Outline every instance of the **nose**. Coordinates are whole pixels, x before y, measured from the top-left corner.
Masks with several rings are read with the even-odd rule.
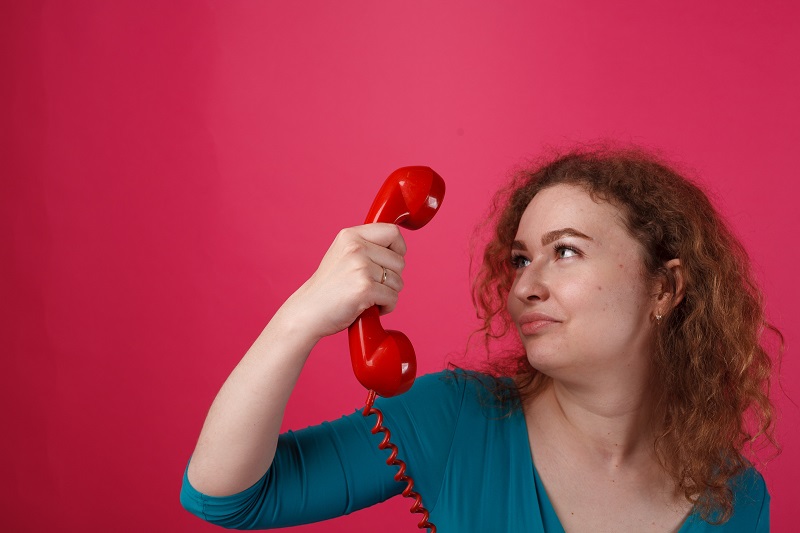
[[[543,271],[543,266],[533,261],[519,270],[512,285],[511,292],[518,300],[525,302],[531,302],[539,300],[546,300],[549,296],[549,286]]]

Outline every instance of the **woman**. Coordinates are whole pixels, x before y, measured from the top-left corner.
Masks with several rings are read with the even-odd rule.
[[[421,377],[407,394],[377,402],[438,530],[444,531],[769,531],[769,497],[763,480],[740,453],[759,436],[772,442],[772,406],[767,395],[772,361],[759,342],[765,323],[760,295],[749,273],[746,254],[697,187],[648,154],[633,150],[576,151],[521,174],[495,206],[496,231],[486,250],[473,292],[487,342],[516,333],[521,345],[518,356],[495,360],[490,372],[448,372]],[[373,303],[390,313],[402,288],[405,246],[399,231],[391,225],[377,224],[342,230],[312,277],[286,301],[227,380],[213,404],[184,478],[182,501],[189,511],[228,527],[267,528],[319,520],[355,511],[399,493],[401,489],[370,431],[371,422],[358,413],[321,426],[278,436],[283,410],[304,362],[316,341],[345,328]]]

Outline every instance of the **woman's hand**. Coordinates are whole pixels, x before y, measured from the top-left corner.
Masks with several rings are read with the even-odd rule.
[[[380,306],[381,315],[391,312],[396,306],[399,291],[403,288],[402,274],[405,264],[406,245],[398,226],[386,223],[374,223],[341,230],[325,255],[316,271],[286,302],[281,310],[295,320],[301,321],[310,336],[318,340],[325,336],[334,334],[350,326],[363,311],[374,305]],[[387,271],[383,283],[384,267]]]

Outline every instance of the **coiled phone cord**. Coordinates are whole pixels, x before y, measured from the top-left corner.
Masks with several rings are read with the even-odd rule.
[[[410,513],[422,513],[422,518],[418,524],[419,529],[430,528],[431,533],[436,533],[436,526],[429,522],[429,511],[422,506],[422,496],[413,490],[413,479],[405,474],[406,465],[402,460],[397,459],[398,449],[396,445],[390,442],[391,434],[387,427],[383,427],[383,416],[381,411],[373,406],[377,394],[374,390],[369,390],[363,414],[366,417],[372,414],[376,414],[377,418],[376,424],[371,431],[374,435],[379,432],[383,432],[384,436],[378,447],[382,450],[387,448],[391,449],[390,457],[385,462],[391,466],[398,466],[398,470],[394,477],[397,482],[405,482],[408,484],[402,492],[402,496],[411,498],[415,500],[410,509]]]

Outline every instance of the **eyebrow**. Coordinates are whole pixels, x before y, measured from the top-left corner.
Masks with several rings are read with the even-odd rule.
[[[542,246],[546,246],[565,236],[570,236],[585,239],[593,242],[593,239],[585,234],[571,227],[568,227],[547,232],[542,237]],[[512,249],[527,250],[527,248],[523,242],[515,239],[512,244]]]

